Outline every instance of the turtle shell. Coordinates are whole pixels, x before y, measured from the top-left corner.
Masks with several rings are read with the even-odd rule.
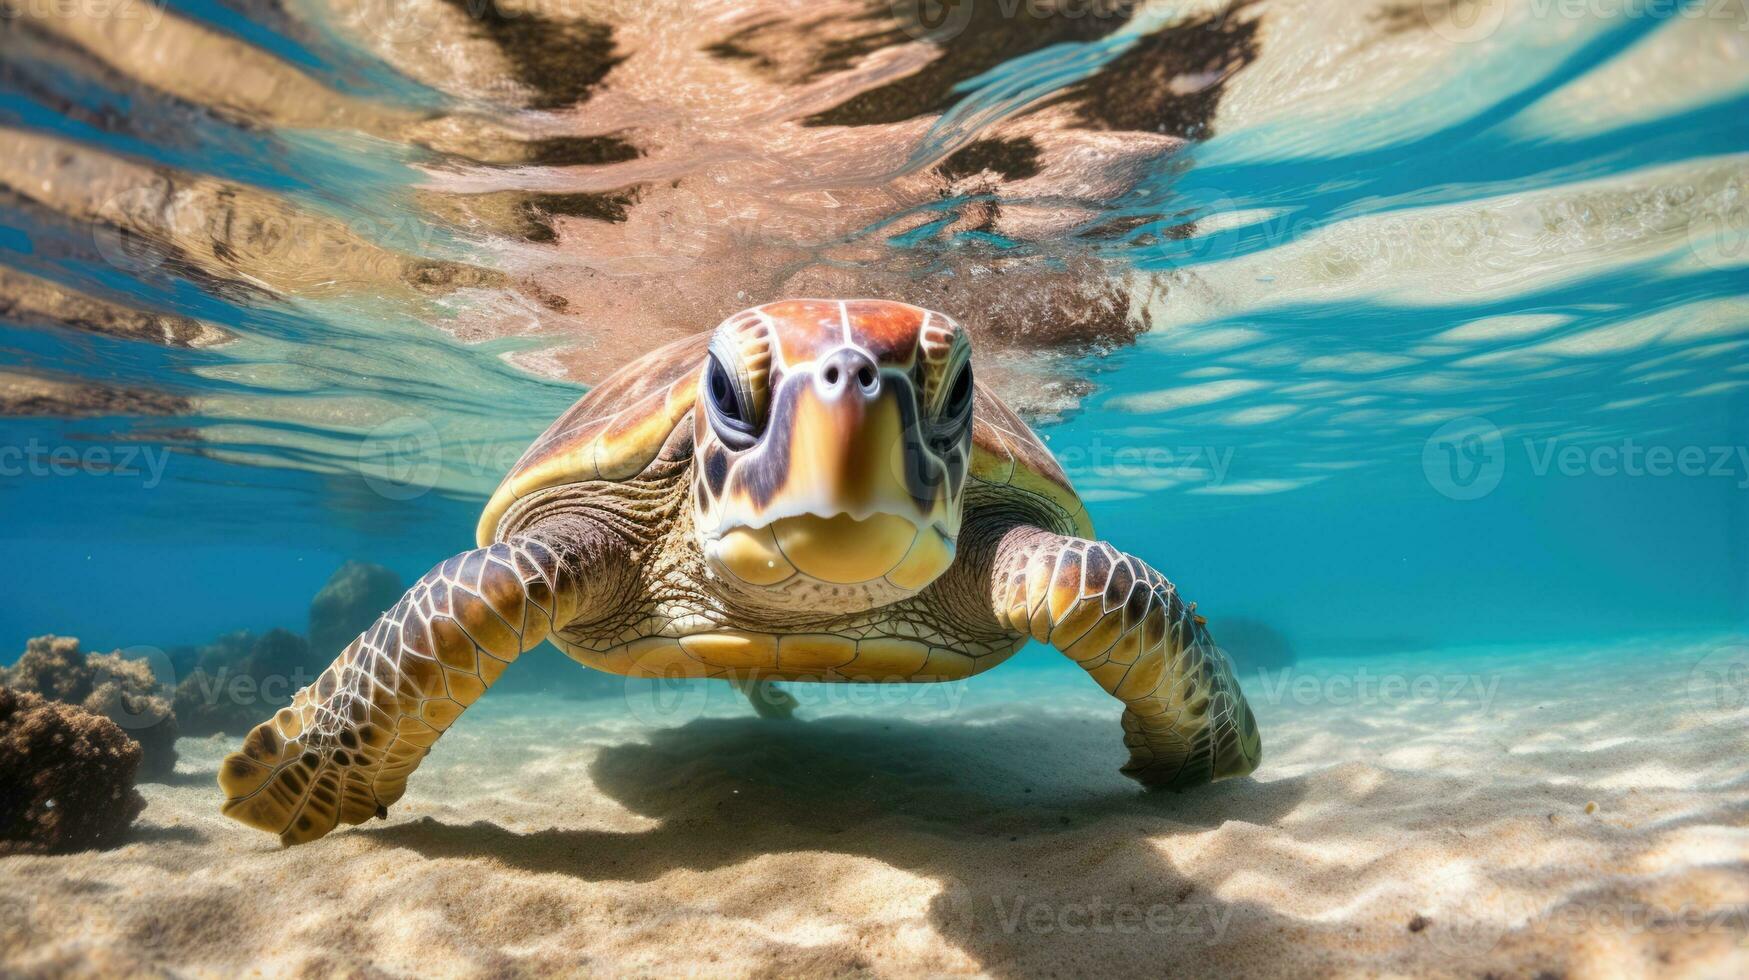
[[[1061,466],[1039,438],[1022,419],[983,386],[974,382],[973,454],[969,475],[971,479],[990,486],[1004,486],[1016,493],[1028,494],[1061,513],[1064,525],[1053,530],[1089,539],[1095,532],[1089,514]]]
[[[659,347],[608,377],[560,417],[523,453],[487,503],[476,531],[481,547],[494,541],[500,521],[516,500],[556,486],[599,481],[623,481],[639,475],[654,461],[676,427],[683,423],[693,408],[712,332],[707,332]],[[1030,428],[983,385],[975,385],[972,480],[1030,495],[1061,514],[1061,531],[1089,538],[1093,532],[1089,515],[1061,467]]]
[[[616,372],[588,392],[533,442],[505,477],[485,507],[477,529],[477,541],[482,547],[494,541],[500,520],[517,499],[556,486],[595,481],[623,481],[643,471],[655,459],[674,428],[687,418],[696,400],[697,386],[711,336],[708,332],[665,344]]]

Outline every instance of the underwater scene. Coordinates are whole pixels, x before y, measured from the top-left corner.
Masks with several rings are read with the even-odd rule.
[[[1130,976],[1737,977],[1749,975],[1749,4],[1709,0],[0,0],[0,832],[0,976]]]

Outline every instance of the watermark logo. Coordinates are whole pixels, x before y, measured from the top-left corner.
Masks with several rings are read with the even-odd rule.
[[[1699,262],[1717,271],[1742,271],[1749,263],[1749,186],[1739,181],[1731,184],[1703,206],[1700,213],[1690,220],[1686,230],[1689,250]]]
[[[1479,42],[1493,36],[1503,24],[1511,0],[1423,0],[1422,8],[1426,23],[1433,32],[1445,40],[1459,44]]]
[[[963,32],[971,21],[975,0],[893,0],[892,11],[904,31],[913,38],[940,43],[953,39]]]
[[[115,269],[135,275],[154,272],[165,262],[168,253],[159,239],[160,230],[166,225],[163,216],[165,201],[157,188],[135,187],[107,199],[96,210],[92,227],[93,244],[100,258]]]
[[[690,191],[683,189],[634,209],[622,226],[625,245],[624,257],[628,270],[634,274],[687,271],[708,254],[720,250],[735,217],[722,202],[710,201]]]
[[[392,46],[411,45],[429,41],[440,28],[454,30],[453,25],[446,24],[443,14],[429,5],[414,3],[346,5],[338,18],[341,26],[349,33],[372,38]],[[469,0],[460,12],[476,22],[497,8],[494,3]]]
[[[1525,440],[1523,444],[1533,474],[1541,478],[1553,472],[1566,477],[1594,476],[1605,477],[1707,477],[1732,479],[1738,489],[1749,489],[1749,446],[1686,446],[1675,448],[1665,445],[1643,445],[1630,437],[1618,443],[1610,442],[1588,446],[1560,444],[1559,439]]]
[[[1083,442],[1053,443],[1050,448],[1057,463],[1079,482],[1085,479],[1120,488],[1134,487],[1146,490],[1174,487],[1218,488],[1226,484],[1234,462],[1235,450],[1232,446],[1196,445],[1165,446],[1111,442],[1097,435]],[[932,465],[928,458],[929,450],[913,440],[894,438],[884,453],[890,472],[902,482],[908,481],[907,473],[924,472]]]
[[[713,681],[702,680],[676,668],[671,668],[638,676],[626,675],[624,685],[624,700],[635,721],[650,727],[673,727],[686,724],[702,716],[710,699],[710,688],[716,686]]]
[[[1178,446],[1146,446],[1108,443],[1098,436],[1088,442],[1062,446],[1053,446],[1053,455],[1066,471],[1073,474],[1089,474],[1105,480],[1134,481],[1143,486],[1152,486],[1162,482],[1173,485],[1222,486],[1230,473],[1235,453],[1233,447],[1184,445]]]
[[[1228,258],[1248,249],[1250,240],[1260,240],[1262,248],[1272,247],[1279,242],[1296,239],[1309,230],[1310,223],[1285,213],[1273,219],[1246,216],[1242,205],[1230,196],[1207,187],[1191,187],[1176,193],[1169,203],[1162,202],[1163,218],[1149,227],[1150,234],[1168,240],[1158,244],[1178,261],[1188,263],[1210,262]]]
[[[103,709],[106,716],[124,730],[135,731],[149,729],[159,724],[170,714],[175,692],[174,682],[175,672],[167,653],[156,647],[140,645],[119,649],[111,656],[88,657],[87,662],[93,667],[92,682],[94,688],[101,689],[112,683],[125,693],[106,704]],[[148,667],[155,687],[149,691],[139,691],[137,675],[131,665],[143,661]]]
[[[1731,645],[1711,652],[1698,661],[1690,672],[1687,683],[1687,696],[1693,709],[1711,722],[1724,722],[1741,716],[1749,706],[1749,645]]]
[[[1486,419],[1467,415],[1444,424],[1425,441],[1422,454],[1423,471],[1429,484],[1442,495],[1455,500],[1475,500],[1492,492],[1499,484],[1505,471],[1506,457],[1504,441],[1500,430]]]
[[[372,428],[359,445],[357,455],[360,470],[371,489],[386,499],[396,501],[410,500],[423,495],[436,485],[441,475],[441,440],[435,428],[423,418],[407,415],[391,419]]]

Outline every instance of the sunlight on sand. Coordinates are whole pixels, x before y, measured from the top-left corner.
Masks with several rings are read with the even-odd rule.
[[[1744,708],[1709,701],[1704,666],[1742,652],[1725,640],[1673,649],[1630,647],[1591,653],[1524,650],[1306,661],[1286,671],[1241,672],[1265,733],[1266,759],[1256,777],[1182,795],[1146,796],[1121,776],[1115,707],[1066,665],[1029,650],[1025,666],[958,684],[890,688],[791,684],[809,721],[761,722],[725,687],[688,687],[656,697],[639,681],[622,697],[577,702],[533,694],[486,698],[434,751],[388,819],[290,850],[218,816],[212,773],[231,739],[184,740],[177,783],[142,787],[150,802],[135,842],[111,853],[8,860],[0,937],[13,968],[145,971],[171,963],[217,976],[257,963],[279,972],[329,974],[376,964],[415,973],[665,972],[684,958],[702,975],[784,972],[1023,975],[1172,971],[1186,975],[1345,973],[1583,975],[1661,970],[1724,977],[1749,968],[1749,841]]]

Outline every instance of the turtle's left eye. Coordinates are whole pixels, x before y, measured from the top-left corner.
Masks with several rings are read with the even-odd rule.
[[[756,442],[757,432],[755,420],[751,418],[750,406],[735,381],[719,358],[713,353],[709,358],[706,381],[709,409],[708,416],[717,435],[733,449],[746,449]]]
[[[722,365],[713,357],[710,374],[710,394],[716,409],[726,420],[743,424],[748,424],[739,398]]]

